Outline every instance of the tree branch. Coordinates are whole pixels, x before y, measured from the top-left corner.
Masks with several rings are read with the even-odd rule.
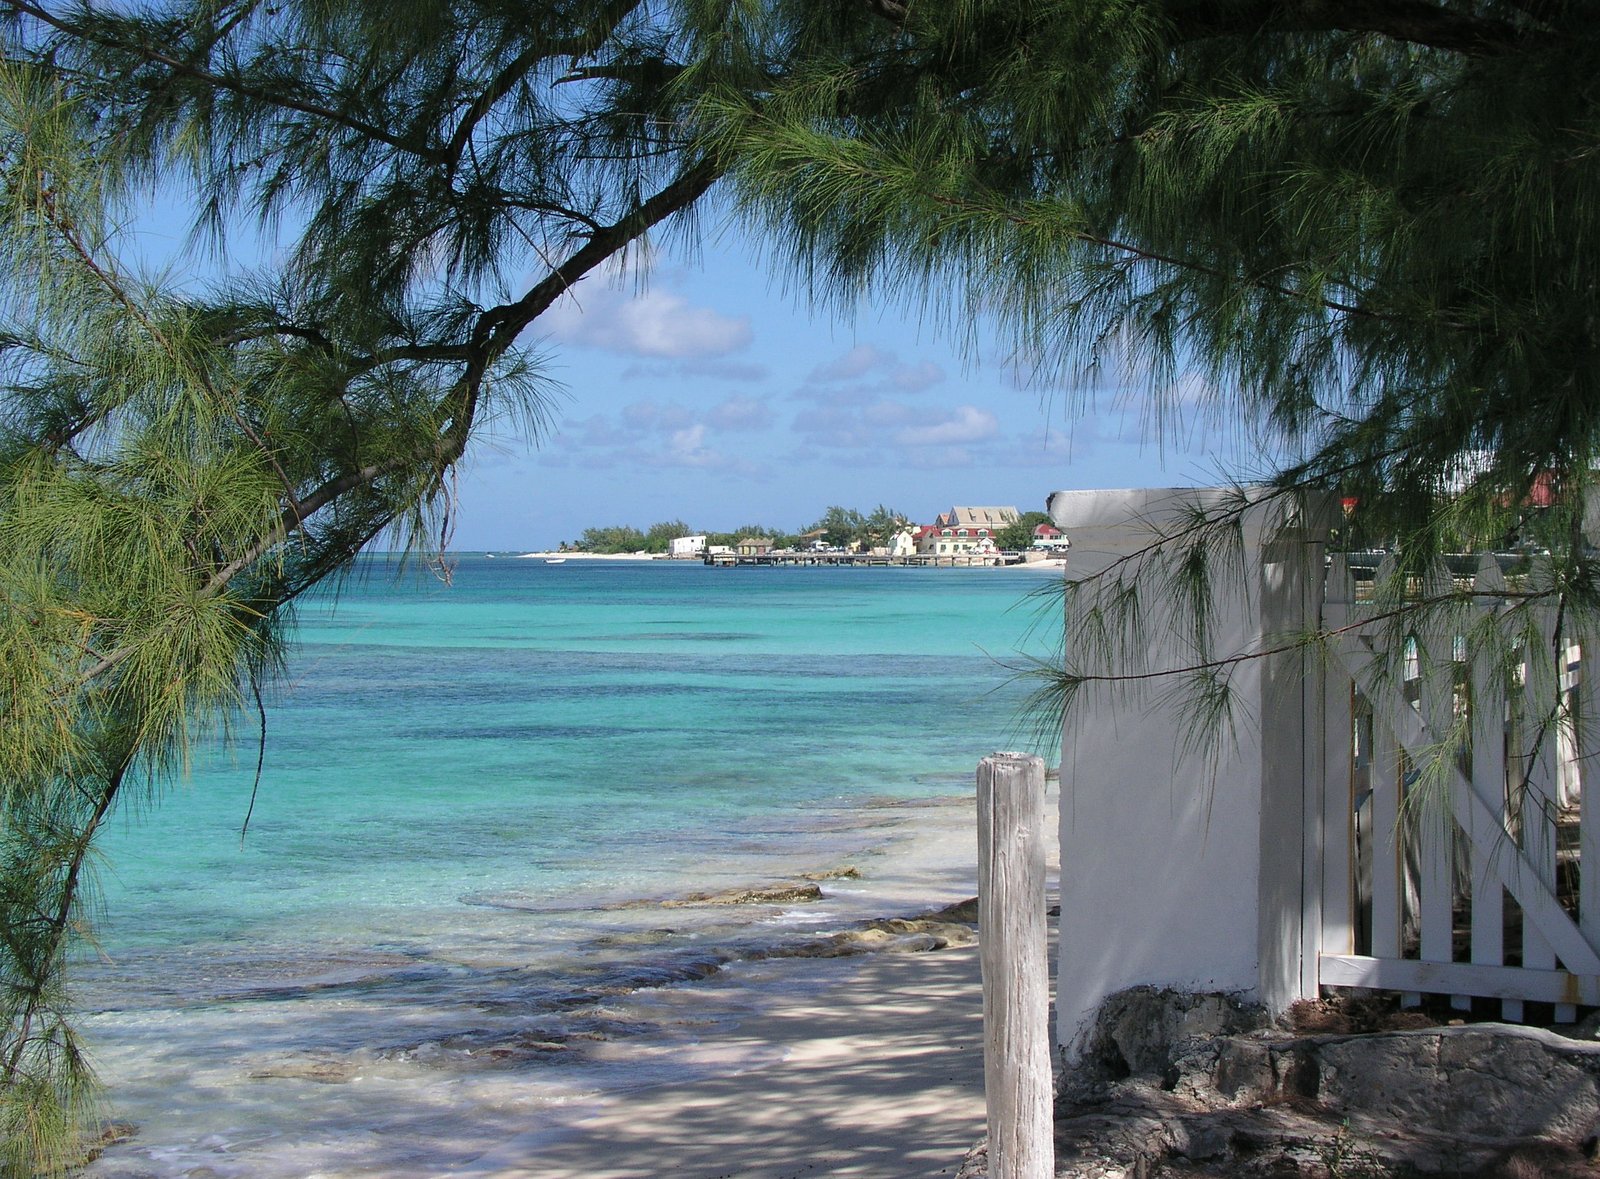
[[[1506,21],[1454,11],[1450,7],[1421,0],[1246,0],[1242,3],[1228,3],[1223,0],[1175,0],[1168,9],[1173,28],[1184,41],[1257,32],[1331,32],[1374,33],[1407,43],[1474,56],[1496,54],[1526,47],[1531,39],[1527,31]]]
[[[28,16],[72,38],[107,49],[130,53],[150,63],[164,66],[175,74],[212,86],[216,89],[265,102],[271,105],[324,119],[407,153],[435,162],[443,162],[445,157],[442,149],[429,147],[390,133],[380,126],[293,94],[251,86],[238,79],[197,66],[176,56],[166,48],[106,35],[93,28],[56,17],[30,0],[0,0],[0,5],[16,13]]]
[[[708,157],[684,169],[675,179],[616,222],[591,234],[588,242],[518,300],[485,312],[473,336],[492,345],[485,363],[505,350],[522,330],[592,270],[666,218],[693,203],[722,176],[725,168]]]

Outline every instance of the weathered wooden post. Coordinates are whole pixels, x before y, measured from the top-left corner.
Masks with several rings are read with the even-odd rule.
[[[1046,865],[1044,816],[1045,766],[1040,757],[1016,753],[997,753],[980,761],[977,772],[979,863],[979,929],[985,1039],[984,1067],[988,1137],[988,1173],[991,1179],[1049,1179],[1053,1174],[1053,1092],[1048,1024],[1048,978],[1045,885]]]

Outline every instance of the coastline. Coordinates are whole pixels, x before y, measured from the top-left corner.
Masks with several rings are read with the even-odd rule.
[[[669,1172],[679,1179],[784,1179],[805,1174],[900,1179],[953,1175],[984,1127],[981,983],[975,946],[913,954],[878,953],[853,959],[762,964],[768,987],[784,995],[695,1045],[702,1054],[726,1053],[729,1064],[715,1075],[685,1084],[664,1084],[612,1097],[589,1108],[558,1111],[559,1121],[497,1145],[454,1173],[488,1179],[651,1179]],[[689,1002],[722,1005],[730,999],[726,986],[705,983]]]
[[[703,563],[697,558],[675,558],[641,552],[615,554],[574,551],[530,551],[508,555],[510,559],[555,562],[577,561],[584,562],[639,562],[662,561],[673,563],[694,564]],[[1067,562],[1065,558],[1052,558],[1044,560],[1009,564],[960,566],[958,568],[1021,570],[1032,572],[1059,573],[1065,569]]]
[[[710,1075],[689,1082],[667,1081],[556,1111],[549,1123],[500,1143],[452,1173],[487,1179],[653,1179],[669,1171],[679,1179],[790,1179],[820,1175],[883,1179],[918,1179],[955,1174],[985,1129],[981,977],[976,943],[912,952],[885,950],[832,959],[780,959],[741,963],[704,982],[640,995],[641,1000],[736,1015],[731,1022],[708,1021],[708,1032],[691,1049],[713,1063]],[[940,905],[955,893],[976,893],[976,830],[972,799],[963,799],[966,821],[927,833],[900,850],[902,886],[936,862],[942,868],[923,882]],[[1058,783],[1047,784],[1047,827],[1051,827],[1059,805]],[[1058,892],[1059,864],[1051,838],[1048,869],[1051,896]],[[971,876],[948,869],[969,859]]]
[[[977,839],[971,795],[923,800],[863,800],[852,812],[884,838],[849,861],[860,877],[831,874],[841,863],[821,863],[821,902],[688,905],[657,897],[630,908],[644,932],[660,926],[704,930],[707,967],[651,982],[635,979],[570,1014],[571,1039],[547,1038],[548,1017],[516,1015],[498,1031],[474,1017],[483,1034],[450,1036],[438,1025],[403,1030],[420,1017],[401,992],[372,996],[370,980],[330,987],[322,1000],[347,1013],[375,1000],[402,1023],[384,1036],[422,1036],[419,1045],[400,1053],[367,1035],[338,1050],[295,1048],[292,1031],[271,1050],[239,1041],[191,1073],[192,1062],[156,1052],[167,1079],[139,1095],[111,1068],[112,1116],[139,1124],[138,1133],[86,1169],[89,1176],[416,1177],[454,1173],[484,1176],[655,1176],[670,1153],[675,1175],[725,1176],[736,1153],[739,1175],[839,1174],[894,1179],[953,1172],[982,1129],[980,995],[973,947],[930,949],[929,938],[882,939],[897,944],[839,957],[813,957],[806,947],[877,917],[909,917],[974,895]],[[267,1019],[287,1029],[300,1022],[300,999],[231,1004],[233,1039]],[[189,1017],[182,1009],[163,1017],[134,1059],[145,1069],[169,1019]],[[747,882],[758,889],[794,877],[797,865],[788,860],[777,877]],[[515,987],[500,990],[501,1003],[516,1007]]]
[[[612,554],[557,550],[559,551],[533,551],[511,554],[511,559],[526,560],[540,559],[544,560],[611,561],[652,561],[658,558],[652,554],[641,552]]]

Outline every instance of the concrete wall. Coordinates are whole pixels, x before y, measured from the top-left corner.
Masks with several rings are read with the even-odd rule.
[[[1228,671],[1237,707],[1213,740],[1195,745],[1181,682],[1159,677],[1120,686],[1088,685],[1069,709],[1063,736],[1061,812],[1061,955],[1057,986],[1058,1038],[1070,1060],[1075,1058],[1103,998],[1139,984],[1241,993],[1280,1007],[1300,991],[1300,811],[1282,802],[1298,790],[1301,671],[1283,659],[1242,661]],[[1301,567],[1321,559],[1301,546],[1282,547],[1279,511],[1259,503],[1243,515],[1237,559],[1217,561],[1210,570],[1213,587],[1209,650],[1194,646],[1190,611],[1161,592],[1161,577],[1171,566],[1159,551],[1116,565],[1187,522],[1196,510],[1237,502],[1237,493],[1203,488],[1057,492],[1049,501],[1050,516],[1071,542],[1065,577],[1072,581],[1120,576],[1141,586],[1141,619],[1127,649],[1098,653],[1081,643],[1068,651],[1068,662],[1084,673],[1160,672],[1263,647],[1263,637],[1299,628],[1308,599]]]

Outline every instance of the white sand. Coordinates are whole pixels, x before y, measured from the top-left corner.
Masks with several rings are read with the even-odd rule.
[[[816,1176],[915,1179],[954,1175],[967,1151],[984,1133],[981,981],[977,950],[970,947],[923,953],[881,953],[843,960],[790,959],[741,964],[704,983],[640,993],[640,999],[671,1005],[681,1017],[735,1007],[747,1013],[672,1051],[713,1074],[689,1082],[638,1089],[580,1107],[542,1111],[543,1124],[451,1172],[493,1179],[805,1179]],[[937,905],[972,895],[975,854],[971,801],[907,808],[918,835],[873,869],[875,896],[919,895]],[[1053,830],[1059,798],[1056,781],[1047,786],[1047,830]],[[1047,839],[1051,894],[1057,893],[1056,840]],[[640,1045],[623,1040],[611,1047],[618,1053],[638,1053]]]
[[[646,561],[663,559],[644,552],[614,554],[567,551],[534,551],[517,554],[513,559],[528,559],[590,561]]]
[[[853,960],[798,960],[763,965],[826,984],[799,987],[797,995],[697,1046],[755,1062],[711,1079],[623,1094],[563,1125],[550,1126],[510,1140],[455,1173],[506,1179],[724,1179],[789,1179],[825,1175],[912,1179],[954,1174],[967,1150],[983,1134],[981,988],[975,947],[920,954],[881,954]]]

